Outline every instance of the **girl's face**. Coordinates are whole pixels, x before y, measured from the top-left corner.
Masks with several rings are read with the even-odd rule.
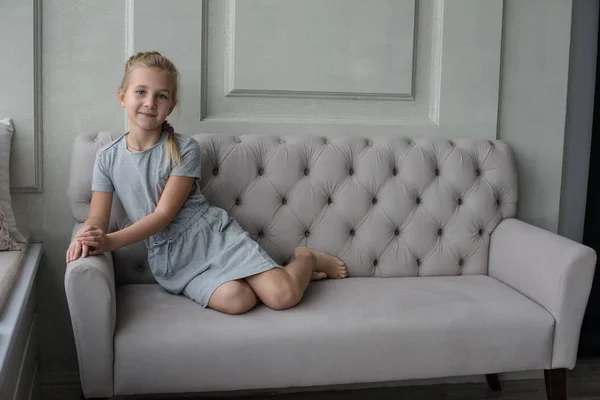
[[[125,108],[129,123],[130,131],[143,134],[152,133],[159,133],[162,129],[162,124],[172,111],[175,105],[172,99],[173,88],[167,72],[157,68],[136,67],[131,73],[128,80],[126,90],[118,90],[118,99],[120,104]]]

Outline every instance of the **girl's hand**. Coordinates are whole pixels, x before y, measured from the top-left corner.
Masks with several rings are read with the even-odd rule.
[[[82,256],[84,250],[83,247],[80,242],[78,242],[75,238],[70,244],[67,250],[66,255],[66,263],[69,263],[78,259]],[[87,245],[85,251],[88,252]]]
[[[81,234],[90,230],[94,227],[91,226],[84,226],[78,233],[72,241],[69,246],[67,250],[66,257],[66,262],[69,263],[87,255],[89,251],[88,246],[81,245],[83,244],[77,240],[77,235]]]
[[[76,234],[75,240],[82,246],[82,257],[84,258],[90,255],[99,255],[112,250],[111,243],[109,236],[105,234],[103,230],[96,226],[90,226]]]

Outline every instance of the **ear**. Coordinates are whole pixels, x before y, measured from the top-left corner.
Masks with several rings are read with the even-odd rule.
[[[124,107],[125,107],[125,92],[119,88],[117,91],[117,99],[120,105]]]

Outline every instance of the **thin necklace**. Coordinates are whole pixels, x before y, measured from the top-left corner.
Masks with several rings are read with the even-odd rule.
[[[128,140],[128,136],[127,134],[126,140],[126,144],[128,148],[138,152],[140,151],[144,151],[143,149],[139,149],[132,146],[130,144]]]

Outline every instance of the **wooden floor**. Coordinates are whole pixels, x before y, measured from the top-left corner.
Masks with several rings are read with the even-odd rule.
[[[502,387],[502,392],[491,392],[485,382],[472,384],[445,384],[421,386],[412,386],[365,389],[351,389],[332,391],[310,391],[301,393],[240,395],[235,396],[225,395],[215,395],[180,397],[168,397],[169,400],[192,400],[196,399],[227,400],[376,400],[485,400],[489,399],[504,400],[546,400],[545,389],[543,378],[542,379],[520,380],[501,381]],[[568,373],[568,391],[570,400],[600,400],[600,359],[593,360],[579,360],[576,368]],[[79,400],[80,391],[78,387],[63,388],[55,387],[47,387],[41,393],[40,400]],[[145,399],[165,399],[164,395],[159,397],[146,396],[140,397],[126,397],[127,400]]]
[[[486,399],[505,400],[546,400],[545,388],[543,379],[502,381],[502,392],[492,392],[485,383],[467,384],[448,384],[425,386],[415,386],[388,388],[311,392],[288,394],[233,396],[208,396],[187,398],[184,400],[197,399],[232,400],[362,400],[397,400],[401,399],[414,400],[434,400],[438,399],[451,400],[482,400]],[[568,371],[568,392],[570,400],[600,400],[600,359],[596,360],[580,360],[577,367],[572,371]]]

